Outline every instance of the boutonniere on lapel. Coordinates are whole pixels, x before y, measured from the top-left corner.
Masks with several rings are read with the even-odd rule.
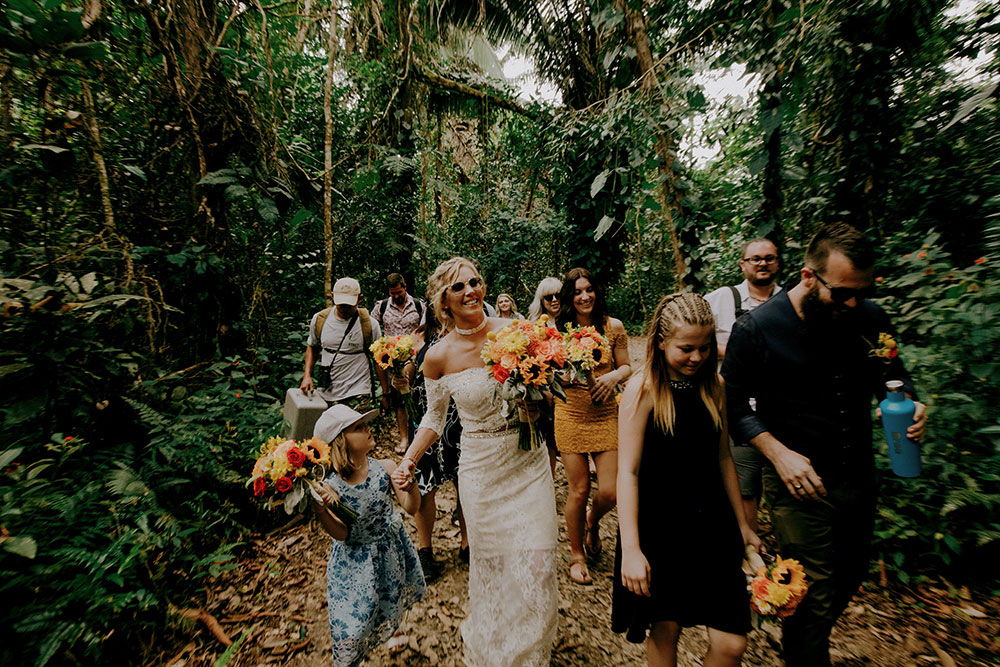
[[[866,339],[864,340],[870,346],[869,356],[880,359],[886,363],[888,363],[893,359],[898,356],[899,351],[898,344],[891,334],[883,332],[878,334],[878,340],[877,344],[873,344]]]

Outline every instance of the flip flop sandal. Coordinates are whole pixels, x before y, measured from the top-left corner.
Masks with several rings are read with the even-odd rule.
[[[585,560],[583,557],[576,556],[571,558],[570,562],[569,577],[573,583],[582,586],[589,586],[593,583],[590,577]],[[580,572],[579,578],[574,576],[574,569],[578,565],[581,569],[577,571]]]

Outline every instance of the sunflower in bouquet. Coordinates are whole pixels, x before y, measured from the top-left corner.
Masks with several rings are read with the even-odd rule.
[[[567,359],[567,368],[569,372],[569,382],[585,381],[589,389],[593,389],[595,382],[594,369],[612,357],[611,341],[593,326],[584,326],[574,327],[571,323],[566,323],[566,331],[563,335]]]
[[[541,445],[541,436],[534,423],[538,416],[530,414],[522,405],[525,400],[542,401],[546,390],[565,401],[565,394],[556,372],[565,369],[567,361],[565,344],[562,336],[555,327],[548,326],[548,315],[542,315],[535,323],[528,320],[514,320],[508,325],[496,332],[490,332],[481,354],[487,368],[499,385],[500,394],[505,403],[507,416],[511,416],[516,408],[521,424],[519,447],[527,451]]]
[[[289,515],[304,510],[310,495],[318,501],[322,502],[319,489],[331,464],[329,444],[315,437],[299,442],[275,436],[269,439],[261,446],[247,485],[252,488],[254,496],[266,499],[268,506],[272,508],[281,505]],[[353,510],[338,501],[330,510],[349,527],[357,517]]]
[[[784,559],[779,556],[770,564],[764,564],[758,555],[756,575],[750,580],[751,608],[755,627],[774,630],[781,619],[793,615],[808,591],[805,573],[802,565],[796,559]]]
[[[369,348],[377,365],[381,368],[387,370],[396,377],[405,377],[405,365],[413,359],[413,340],[410,334],[395,336],[383,336],[373,342]],[[399,390],[402,396],[403,404],[411,420],[417,421],[420,417],[408,385],[404,388]]]

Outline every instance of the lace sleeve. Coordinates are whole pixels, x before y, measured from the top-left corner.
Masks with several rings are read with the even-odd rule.
[[[450,399],[450,393],[443,378],[439,379],[424,378],[427,406],[426,412],[418,428],[427,428],[439,436],[444,432]]]

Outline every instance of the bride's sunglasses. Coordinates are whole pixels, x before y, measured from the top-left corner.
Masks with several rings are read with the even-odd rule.
[[[476,277],[472,277],[466,282],[457,282],[451,285],[450,290],[456,293],[462,292],[467,285],[474,290],[483,284],[482,280]]]

